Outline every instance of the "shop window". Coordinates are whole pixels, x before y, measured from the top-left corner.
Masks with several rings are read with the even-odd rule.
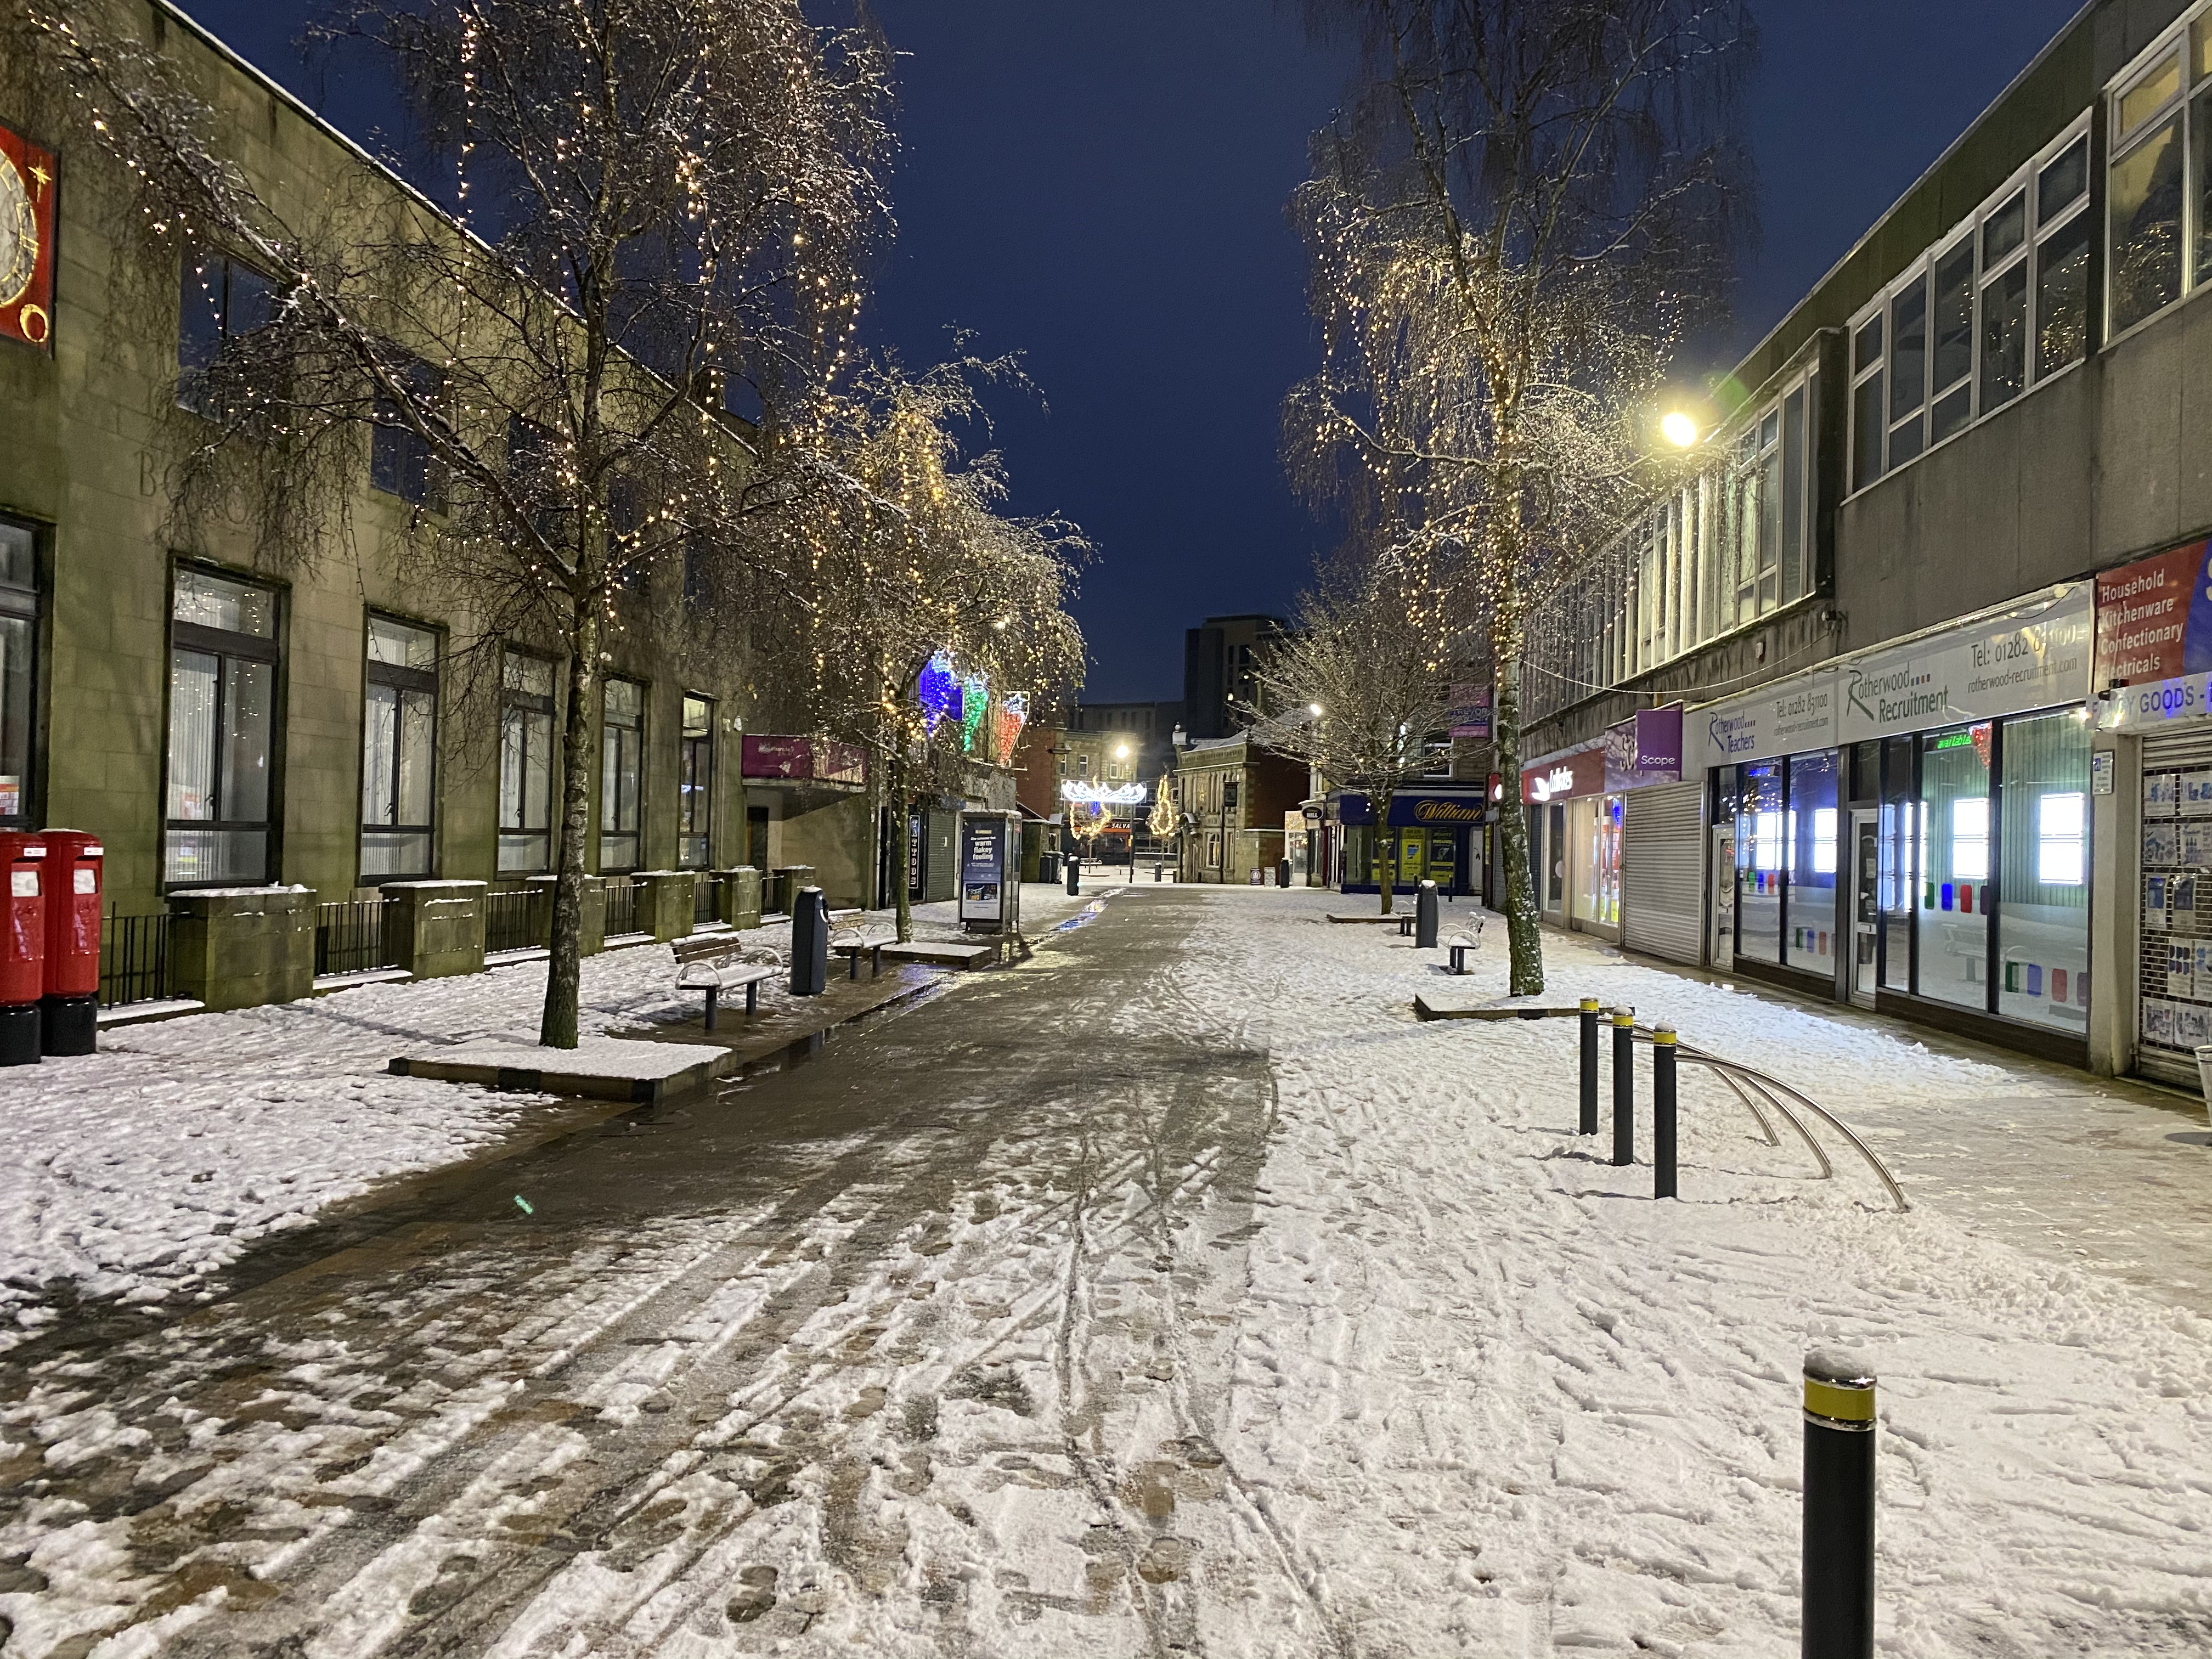
[[[2181,295],[2183,267],[2182,224],[2184,182],[2182,122],[2179,112],[2150,131],[2111,165],[2110,181],[2112,331],[2122,331],[2163,308]]]
[[[605,683],[603,696],[602,760],[599,866],[602,872],[619,872],[637,869],[640,860],[644,726],[644,688],[634,681],[610,679]]]
[[[29,828],[33,812],[33,787],[34,757],[39,602],[37,532],[28,525],[0,519],[0,828]]]
[[[270,879],[274,738],[279,658],[276,595],[268,588],[181,566],[175,572],[171,629],[171,675],[163,861],[163,883],[173,887],[259,884]]]
[[[1784,768],[1779,762],[1743,767],[1737,821],[1737,956],[1756,961],[1778,964],[1781,956],[1782,889],[1784,878]]]
[[[2090,727],[2079,711],[2004,721],[2001,735],[2000,835],[2002,839],[1997,922],[1999,974],[1995,1012],[2007,1017],[2076,1033],[2086,1030],[2088,993],[2087,793],[2089,784]]]
[[[714,787],[713,705],[708,699],[687,696],[683,698],[679,766],[678,830],[678,867],[703,871],[709,866]]]
[[[1793,757],[1788,763],[1790,864],[1784,890],[1784,961],[1792,966],[1823,975],[1833,973],[1837,911],[1836,895],[1838,763],[1836,750]]]
[[[1853,452],[1852,489],[1865,488],[1881,476],[1884,396],[1883,356],[1883,317],[1878,313],[1858,327],[1854,337]]]
[[[1881,985],[1886,989],[1908,993],[1911,988],[1911,945],[1919,816],[1914,769],[1915,744],[1909,737],[1884,743],[1879,831],[1879,902],[1881,919]]]
[[[1988,1000],[1990,763],[1992,726],[1986,724],[1929,736],[1922,739],[1919,867],[1921,873],[1917,988],[1920,995],[1961,1006],[1984,1010]]]
[[[438,648],[437,636],[431,630],[371,616],[368,628],[359,866],[364,884],[387,878],[428,876],[432,855]]]
[[[550,867],[550,830],[552,803],[553,665],[546,660],[511,652],[503,655],[501,763],[497,863],[501,874],[541,873]]]

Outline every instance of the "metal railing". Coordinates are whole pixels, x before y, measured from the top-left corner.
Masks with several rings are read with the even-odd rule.
[[[101,940],[99,1002],[103,1007],[161,1000],[167,995],[167,946],[171,917],[168,912],[122,916],[111,909],[105,919]]]
[[[698,926],[720,921],[720,879],[708,872],[695,872],[695,890],[694,925]]]
[[[610,878],[605,883],[605,907],[604,936],[610,939],[636,933],[637,929],[637,889],[635,884],[626,878]]]
[[[314,971],[317,976],[366,972],[395,966],[384,951],[384,918],[389,900],[379,898],[318,903],[316,909]]]
[[[485,896],[486,951],[488,954],[547,945],[548,939],[538,936],[532,921],[538,896],[533,889],[490,890]]]

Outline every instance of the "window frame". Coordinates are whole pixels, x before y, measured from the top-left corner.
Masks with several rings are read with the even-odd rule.
[[[600,750],[600,797],[599,805],[599,870],[601,874],[630,873],[642,867],[643,824],[647,769],[646,740],[650,691],[647,683],[622,676],[606,676],[601,679]],[[617,765],[616,732],[632,733],[635,761],[629,796],[636,823],[624,827],[615,810],[620,801],[620,788],[610,789],[610,783],[620,784],[613,771]],[[635,721],[618,723],[608,707],[617,684],[635,688],[638,698]],[[610,842],[629,841],[630,862],[622,864],[610,859]]]
[[[0,618],[27,622],[29,641],[28,689],[25,714],[24,748],[15,813],[0,815],[0,829],[29,830],[43,817],[46,709],[43,693],[49,642],[46,636],[49,606],[46,603],[51,526],[14,514],[0,514],[0,524],[27,533],[30,539],[32,569],[28,587],[0,581]]]
[[[537,653],[502,645],[500,672],[500,769],[495,799],[495,871],[502,878],[546,873],[553,868],[554,809],[558,789],[559,751],[559,684],[555,660]],[[503,817],[507,786],[507,720],[511,712],[544,717],[547,744],[543,830],[532,830],[522,824],[509,827]],[[509,684],[507,665],[510,659],[541,665],[545,669],[548,691],[542,696]],[[509,842],[532,837],[543,843],[535,867],[509,866],[506,858]]]
[[[264,836],[261,874],[243,885],[268,885],[281,868],[281,834],[286,698],[287,591],[283,586],[242,572],[198,560],[173,558],[168,585],[160,807],[161,836],[157,865],[158,890],[164,894],[241,884],[239,878],[228,875],[183,880],[171,876],[171,838],[180,833],[259,833]],[[216,749],[209,762],[217,808],[222,805],[222,745],[226,740],[227,665],[234,659],[270,665],[264,816],[261,818],[176,818],[170,814],[170,785],[176,766],[173,721],[176,659],[180,651],[216,658],[215,713],[210,721]],[[270,603],[271,625],[267,638],[181,620],[176,614],[179,579],[191,573],[265,593]]]
[[[2106,82],[2103,94],[2105,155],[2090,158],[2103,198],[2101,232],[2103,347],[2118,344],[2212,285],[2212,248],[2204,247],[2207,179],[2198,176],[2197,124],[2212,118],[2212,4],[2200,4],[2183,12]],[[2180,262],[2175,297],[2124,326],[2115,326],[2114,283],[2117,266],[2112,179],[2114,170],[2143,148],[2157,128],[2168,118],[2177,119],[2181,173]],[[2169,55],[2177,61],[2177,88],[2124,130],[2121,125],[2125,97],[2156,76]]]
[[[357,791],[356,884],[365,884],[369,835],[421,835],[426,849],[420,869],[379,874],[374,882],[431,878],[435,875],[439,861],[436,827],[439,799],[438,738],[442,714],[441,679],[445,652],[445,631],[435,624],[370,607],[364,611],[362,641],[363,681],[361,777]],[[397,691],[426,693],[430,697],[428,799],[429,821],[423,823],[380,823],[373,826],[367,817],[368,754],[370,686],[386,685]],[[426,670],[380,662],[372,653],[373,630],[379,621],[426,635],[430,637],[434,666]],[[395,791],[398,787],[398,746],[395,742]]]
[[[2037,257],[2048,240],[2091,210],[2099,197],[2096,155],[2091,153],[2084,188],[2045,220],[2040,216],[2039,174],[2091,134],[2096,106],[2079,113],[2017,167],[1972,210],[1936,237],[1850,317],[1844,332],[1850,380],[1844,439],[1844,498],[1846,501],[1970,432],[1984,421],[2078,366],[2090,353],[2087,329],[2081,354],[2046,372],[2039,368],[2039,301]],[[1969,413],[1962,423],[1939,439],[1934,435],[1936,307],[1935,277],[1944,260],[1964,246],[1972,246],[1970,365],[1964,383],[1969,392]],[[1985,303],[1996,284],[2026,263],[2023,359],[2019,388],[1995,404],[1987,403],[1984,382]],[[1917,284],[1928,296],[1919,404],[1912,414],[1893,417],[1895,301]],[[1858,403],[1861,387],[1878,374],[1884,377],[1879,464],[1862,483]],[[1992,262],[1986,255],[1986,229],[2018,197],[2022,204],[2021,239]],[[1860,366],[1856,352],[1862,331],[1878,319],[1883,330],[1881,348],[1871,365]],[[1921,442],[1912,455],[1893,460],[1894,434],[1917,421]],[[1954,382],[1940,391],[1955,393],[1960,383]]]
[[[679,708],[678,783],[678,868],[702,870],[712,868],[715,755],[714,744],[715,700],[702,694],[682,692]],[[695,736],[690,727],[689,711],[694,703],[704,710],[704,732]],[[696,861],[693,861],[685,844],[690,842],[700,843]],[[703,781],[695,763],[703,755]]]
[[[178,287],[179,307],[173,400],[176,406],[204,419],[217,420],[221,414],[209,410],[204,386],[197,380],[220,356],[230,340],[253,330],[233,331],[231,288],[234,271],[243,269],[261,281],[264,303],[274,300],[274,280],[251,262],[205,243],[180,253]],[[217,323],[216,346],[209,363],[188,369],[184,360],[186,338],[186,320],[184,296],[185,281],[196,266],[204,272],[210,266],[220,266],[222,293],[214,304]]]
[[[383,410],[395,406],[380,392],[374,396],[372,416],[368,480],[371,493],[385,495],[417,509],[442,516],[447,507],[447,480],[436,454],[428,442],[395,415],[387,416]],[[422,493],[418,496],[402,488],[390,488],[379,481],[380,453],[388,443],[405,446],[393,464],[402,468],[404,486],[407,448],[419,445],[422,450]],[[441,401],[449,401],[453,394],[452,378],[431,362],[410,353],[406,354],[410,376],[435,380],[434,392]]]

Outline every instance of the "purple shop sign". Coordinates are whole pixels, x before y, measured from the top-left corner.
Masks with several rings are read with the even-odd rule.
[[[1449,689],[1449,708],[1446,720],[1451,738],[1487,740],[1491,735],[1492,686],[1485,683],[1454,683]]]
[[[1605,734],[1605,788],[1610,793],[1681,781],[1682,708],[1680,704],[1638,713],[1633,718],[1608,727]]]

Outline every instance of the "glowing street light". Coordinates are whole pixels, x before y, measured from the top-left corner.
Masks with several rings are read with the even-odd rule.
[[[1310,702],[1309,708],[1310,714],[1316,718],[1320,717],[1324,712],[1322,705],[1317,702]]]
[[[1685,412],[1675,410],[1665,414],[1661,423],[1661,429],[1667,441],[1678,447],[1687,448],[1696,445],[1700,435],[1696,420]]]
[[[1117,758],[1126,760],[1129,755],[1129,745],[1126,743],[1122,743],[1116,747],[1115,753]]]

